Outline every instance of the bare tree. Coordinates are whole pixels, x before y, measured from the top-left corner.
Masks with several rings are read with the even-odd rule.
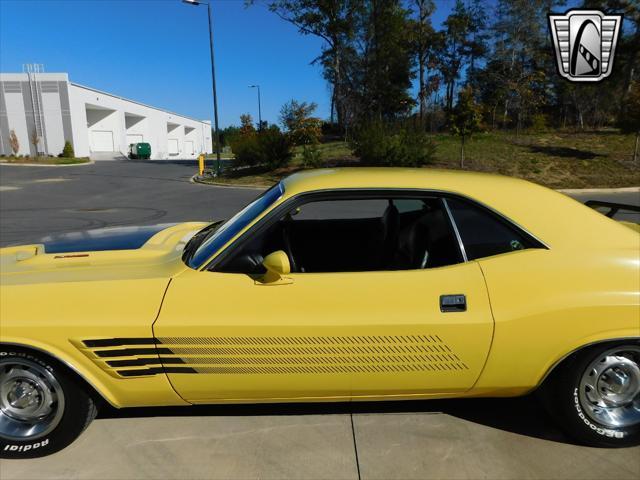
[[[14,156],[18,154],[20,147],[19,141],[17,136],[15,132],[16,131],[12,129],[10,132],[9,137],[9,142],[14,155]]]
[[[35,148],[36,156],[38,155],[38,146],[40,142],[41,137],[37,133],[36,129],[33,129],[31,133],[30,140],[32,144],[33,144]]]

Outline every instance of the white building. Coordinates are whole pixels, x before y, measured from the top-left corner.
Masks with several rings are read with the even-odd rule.
[[[97,160],[126,157],[131,143],[145,142],[151,145],[152,159],[182,159],[195,158],[201,153],[213,152],[210,121],[200,121],[70,82],[66,73],[23,73],[19,74],[0,74],[0,154],[9,155],[13,153],[9,141],[10,130],[14,130],[20,143],[19,155],[33,155],[37,153],[56,156],[62,152],[65,141],[71,141],[76,157],[90,157]],[[40,137],[37,147],[31,142],[35,137]]]

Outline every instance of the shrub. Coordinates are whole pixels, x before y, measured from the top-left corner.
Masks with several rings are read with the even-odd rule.
[[[303,166],[313,168],[320,168],[324,165],[324,161],[322,157],[322,153],[317,144],[313,144],[304,146],[302,152],[302,158]]]
[[[259,132],[258,137],[259,148],[263,153],[263,163],[271,169],[287,166],[292,156],[291,148],[291,144],[288,138],[276,127],[273,126]]]
[[[236,164],[239,166],[265,166],[271,170],[285,166],[289,163],[292,155],[291,150],[291,145],[287,137],[274,125],[253,135],[243,135],[237,138],[232,145],[232,149],[235,154]]]
[[[235,164],[238,166],[255,166],[259,161],[261,156],[259,152],[258,142],[256,137],[252,135],[253,136],[242,136],[235,139],[231,145],[232,150],[235,156]]]
[[[529,130],[536,133],[544,132],[548,129],[546,115],[539,113],[531,116],[531,124]]]
[[[65,142],[61,155],[62,158],[74,158],[75,156],[73,147],[69,141],[65,141]]]
[[[360,128],[356,133],[351,143],[354,154],[360,158],[363,163],[371,165],[417,167],[433,162],[435,151],[435,144],[425,132],[411,126],[399,126],[387,125],[382,122],[372,122]]]

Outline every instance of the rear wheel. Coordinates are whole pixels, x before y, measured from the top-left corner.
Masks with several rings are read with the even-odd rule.
[[[30,458],[44,456],[55,452],[65,447],[78,437],[96,415],[95,405],[82,386],[62,367],[43,356],[24,350],[0,346],[0,458]]]
[[[546,405],[567,433],[582,443],[593,446],[612,447],[620,447],[640,444],[640,344],[629,344],[611,345],[591,348],[579,354],[571,361],[566,363],[551,380],[544,393]]]

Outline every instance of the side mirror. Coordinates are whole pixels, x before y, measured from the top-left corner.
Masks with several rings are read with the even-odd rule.
[[[270,285],[287,284],[292,283],[292,279],[285,276],[290,273],[290,263],[287,255],[283,250],[278,250],[266,256],[263,261],[262,264],[267,271],[265,275],[262,278],[260,284],[265,285]]]

